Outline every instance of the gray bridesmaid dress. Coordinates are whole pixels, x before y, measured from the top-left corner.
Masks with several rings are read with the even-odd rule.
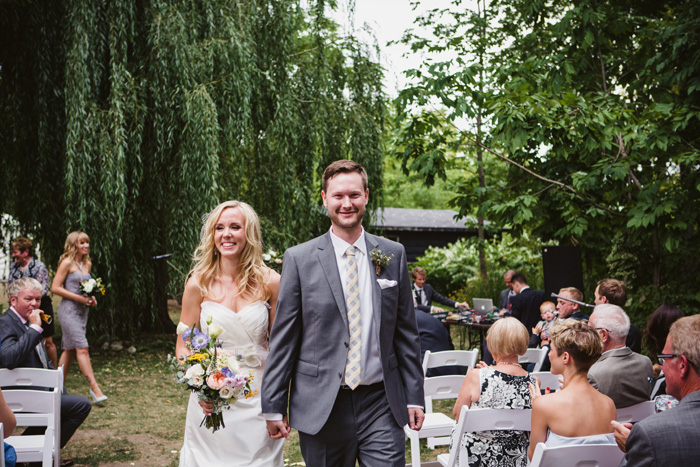
[[[63,298],[57,309],[58,317],[61,324],[62,334],[61,348],[64,350],[70,350],[84,348],[88,347],[88,342],[86,338],[86,328],[88,316],[88,310],[86,306],[79,302],[69,299]],[[90,274],[85,274],[78,271],[67,274],[64,284],[64,288],[70,292],[80,294],[79,288],[81,280],[90,279]]]

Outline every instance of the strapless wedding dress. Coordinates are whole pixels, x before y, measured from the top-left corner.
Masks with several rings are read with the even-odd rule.
[[[204,426],[199,427],[204,415],[195,394],[190,395],[188,406],[183,447],[180,454],[180,467],[202,466],[273,467],[283,465],[282,451],[284,440],[271,440],[268,435],[265,421],[261,413],[261,405],[260,392],[265,362],[268,352],[267,336],[269,320],[268,304],[261,301],[255,302],[235,312],[220,304],[206,300],[201,306],[201,329],[206,333],[208,328],[206,321],[210,316],[213,323],[219,324],[224,330],[218,339],[223,347],[239,357],[239,363],[243,371],[251,370],[255,374],[250,388],[257,394],[247,399],[241,398],[223,411],[225,427],[213,433]]]

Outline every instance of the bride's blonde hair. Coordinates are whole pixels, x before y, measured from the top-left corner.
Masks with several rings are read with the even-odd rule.
[[[76,255],[78,249],[77,245],[79,241],[84,240],[89,242],[89,238],[87,234],[83,232],[79,231],[72,231],[67,237],[65,241],[63,254],[59,258],[59,266],[64,259],[69,258],[74,262]],[[91,260],[88,254],[83,256],[82,262],[86,264],[90,264]]]
[[[194,265],[187,277],[193,278],[202,296],[217,299],[212,293],[211,286],[215,278],[221,273],[220,255],[215,245],[214,234],[216,225],[223,211],[230,208],[238,208],[245,220],[244,232],[246,240],[246,244],[240,256],[239,267],[239,273],[237,278],[238,290],[238,295],[245,295],[254,300],[267,300],[270,295],[265,279],[266,269],[262,257],[262,244],[260,223],[257,215],[251,206],[243,202],[232,200],[221,203],[212,211],[204,216],[199,245],[193,255]]]

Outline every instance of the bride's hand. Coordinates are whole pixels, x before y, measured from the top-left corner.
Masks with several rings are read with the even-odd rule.
[[[202,407],[204,414],[208,416],[212,414],[214,409],[214,407],[211,401],[199,401],[199,405]]]
[[[271,439],[280,439],[283,437],[288,440],[290,431],[286,415],[283,420],[273,421],[266,421],[268,433]]]

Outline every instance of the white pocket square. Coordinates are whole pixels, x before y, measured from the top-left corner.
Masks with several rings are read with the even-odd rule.
[[[397,285],[397,281],[384,279],[377,279],[377,282],[381,289],[385,289],[387,288],[394,287]]]

